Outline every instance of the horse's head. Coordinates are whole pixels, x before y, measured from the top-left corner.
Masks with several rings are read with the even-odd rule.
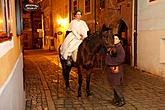
[[[110,48],[114,46],[113,33],[111,28],[110,27],[106,27],[106,25],[103,25],[102,28],[101,32],[101,36],[103,40],[103,44],[106,48]]]

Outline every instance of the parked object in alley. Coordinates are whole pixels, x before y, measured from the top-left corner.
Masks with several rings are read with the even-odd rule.
[[[62,66],[62,71],[65,82],[67,92],[69,89],[69,74],[71,70],[72,67],[77,67],[78,71],[78,97],[81,97],[81,92],[82,80],[83,74],[82,70],[84,69],[87,70],[83,73],[86,75],[86,92],[87,96],[89,96],[91,95],[90,86],[91,73],[92,69],[94,66],[94,61],[96,57],[96,53],[99,52],[99,51],[103,46],[107,48],[108,46],[108,48],[113,46],[112,34],[112,30],[104,25],[101,31],[90,35],[86,38],[83,41],[80,45],[78,49],[77,58],[75,63],[72,59],[71,62],[71,66],[67,65],[67,60],[63,59],[60,53],[60,47],[59,50],[59,55]]]

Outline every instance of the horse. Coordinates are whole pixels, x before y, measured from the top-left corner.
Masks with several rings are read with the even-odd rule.
[[[102,31],[99,31],[89,35],[88,37],[84,39],[82,43],[79,45],[77,55],[77,59],[75,63],[72,59],[71,66],[68,66],[66,62],[66,60],[62,59],[60,52],[60,46],[59,49],[59,56],[62,67],[62,71],[63,77],[65,81],[66,91],[69,91],[69,74],[72,68],[72,67],[76,67],[78,70],[78,97],[81,97],[82,76],[84,72],[83,73],[83,69],[85,69],[86,77],[86,96],[90,96],[92,95],[90,90],[90,86],[91,72],[94,66],[94,62],[96,57],[96,53],[98,53],[101,48],[104,47],[106,48],[113,47],[114,43],[113,39],[112,38],[113,35],[112,30],[111,28],[107,27],[104,25],[101,30]]]

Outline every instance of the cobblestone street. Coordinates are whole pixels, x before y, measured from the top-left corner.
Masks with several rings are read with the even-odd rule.
[[[70,89],[69,96],[66,97],[65,86],[61,70],[61,66],[58,58],[58,54],[53,51],[43,50],[26,50],[24,53],[24,83],[26,98],[26,110],[165,110],[165,78],[161,78],[147,73],[133,70],[127,65],[125,65],[125,72],[123,88],[124,94],[126,100],[126,104],[122,107],[116,107],[111,104],[113,93],[110,86],[108,84],[106,77],[106,75],[102,69],[94,69],[91,79],[91,83],[92,97],[86,97],[85,90],[85,78],[83,78],[82,93],[82,97],[77,99],[77,73],[75,68],[73,68],[70,77]]]

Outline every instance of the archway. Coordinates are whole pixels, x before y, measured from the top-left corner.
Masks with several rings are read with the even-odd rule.
[[[130,61],[131,56],[130,58],[131,52],[131,43],[128,41],[131,41],[128,35],[128,28],[126,24],[123,20],[120,20],[119,24],[118,25],[118,32],[119,36],[121,39],[124,49],[126,54],[125,63],[130,65],[131,63],[131,59]]]

